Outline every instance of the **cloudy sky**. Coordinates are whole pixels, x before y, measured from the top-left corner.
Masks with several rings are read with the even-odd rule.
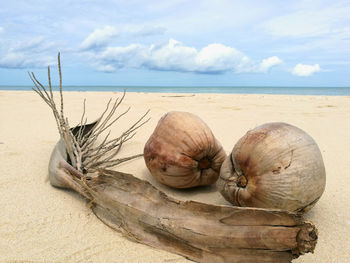
[[[156,0],[103,0],[62,0],[58,1],[20,0],[2,0],[0,7],[0,85],[31,85],[26,71],[34,71],[40,79],[45,79],[47,64],[55,69],[57,52],[61,51],[64,85],[80,85],[213,86],[350,86],[350,1],[324,0],[285,1],[281,0],[205,0],[201,1],[177,0],[160,1]]]

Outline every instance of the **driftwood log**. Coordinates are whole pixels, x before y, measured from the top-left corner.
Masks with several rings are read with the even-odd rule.
[[[106,110],[98,120],[90,124],[82,120],[78,126],[70,128],[67,120],[63,114],[62,82],[60,73],[60,88],[61,110],[57,109],[53,96],[49,75],[49,92],[32,74],[31,77],[35,84],[34,90],[40,95],[53,111],[61,137],[53,151],[49,166],[49,176],[51,184],[57,187],[68,188],[75,190],[89,200],[93,211],[99,219],[112,228],[122,233],[131,240],[181,255],[194,261],[201,262],[289,262],[300,255],[314,250],[317,240],[317,230],[311,222],[304,221],[300,215],[279,210],[274,210],[211,205],[192,201],[179,201],[168,196],[147,182],[131,175],[105,169],[112,166],[139,156],[139,155],[118,159],[116,157],[122,144],[134,136],[135,130],[146,122],[144,115],[117,139],[108,140],[108,133],[100,143],[97,137],[121,116],[113,117],[115,112],[122,99],[114,104],[111,111],[108,106]]]

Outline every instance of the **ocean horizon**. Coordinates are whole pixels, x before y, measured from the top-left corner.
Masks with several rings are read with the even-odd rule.
[[[102,86],[104,85],[98,86],[69,85],[67,86],[63,86],[64,91],[77,91],[86,92],[90,91],[105,92],[111,92],[115,91],[117,92],[126,90],[129,92],[161,93],[208,93],[231,94],[264,94],[287,95],[318,95],[341,96],[350,96],[350,87],[290,87],[286,86],[282,87],[274,86]],[[0,90],[13,90],[30,91],[33,86],[19,86],[1,85]],[[53,90],[58,90],[58,86],[53,86]]]

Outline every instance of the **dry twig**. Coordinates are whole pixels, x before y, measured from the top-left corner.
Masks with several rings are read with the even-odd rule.
[[[48,105],[52,109],[60,135],[66,149],[71,165],[80,172],[93,172],[97,167],[101,168],[112,167],[126,161],[133,159],[142,155],[140,154],[122,158],[116,158],[123,144],[132,138],[136,133],[137,129],[146,123],[149,119],[146,118],[148,111],[118,137],[113,139],[109,140],[109,132],[100,143],[97,143],[102,134],[121,118],[129,112],[130,108],[119,114],[116,114],[118,108],[125,98],[125,90],[122,97],[114,100],[110,99],[104,111],[96,121],[87,126],[87,120],[85,117],[85,99],[83,106],[83,113],[79,124],[75,127],[71,128],[67,119],[64,115],[64,107],[62,87],[62,76],[60,58],[60,53],[58,53],[58,60],[60,105],[59,109],[55,103],[50,74],[50,67],[48,67],[48,92],[45,87],[36,77],[32,71],[29,75],[35,86],[34,90]]]

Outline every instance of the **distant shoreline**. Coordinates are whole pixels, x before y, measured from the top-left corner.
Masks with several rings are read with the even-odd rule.
[[[232,86],[202,87],[200,86],[165,86],[64,86],[64,91],[83,91],[90,92],[88,91],[99,92],[119,92],[126,89],[129,92],[158,93],[201,93],[224,94],[262,94],[285,95],[315,95],[338,96],[350,96],[350,87],[279,87],[257,86],[259,87],[249,86],[236,87]],[[33,86],[12,86],[0,85],[0,90],[8,90],[12,91],[16,90],[25,91],[30,91]],[[58,90],[58,86],[54,86],[54,90]]]

